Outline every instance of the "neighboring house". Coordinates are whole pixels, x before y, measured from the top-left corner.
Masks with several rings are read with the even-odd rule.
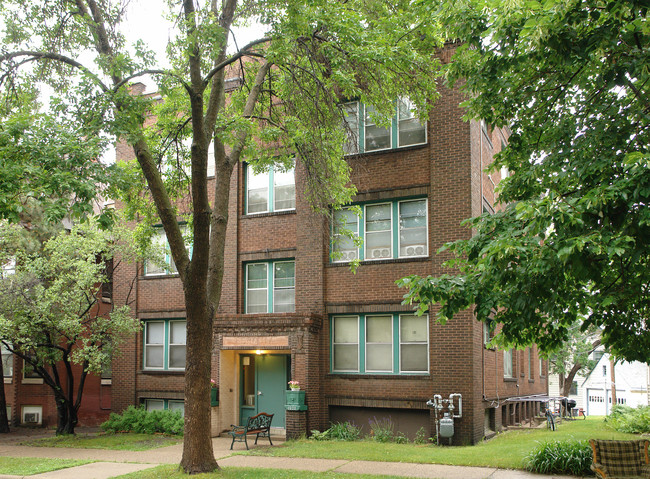
[[[344,209],[335,218],[365,239],[361,249],[344,240],[332,244],[330,236],[337,230],[311,210],[303,194],[304,171],[298,161],[294,171],[256,174],[244,163],[237,166],[233,178],[226,244],[224,286],[214,328],[212,376],[218,387],[212,409],[212,429],[214,436],[260,411],[274,413],[273,426],[284,428],[289,438],[317,429],[324,430],[333,422],[351,420],[367,429],[368,419],[390,417],[396,429],[412,436],[423,426],[428,437],[435,433],[435,416],[427,401],[437,395],[462,394],[462,418],[455,419],[454,444],[475,443],[487,435],[534,415],[540,407],[534,395],[547,394],[546,361],[540,360],[535,347],[519,351],[505,351],[484,347],[490,335],[468,310],[443,326],[428,316],[414,317],[412,308],[401,304],[403,293],[394,282],[407,274],[441,275],[444,257],[435,253],[445,243],[472,234],[460,221],[493,209],[500,173],[487,174],[483,172],[507,140],[508,132],[477,122],[463,122],[460,92],[441,88],[441,95],[426,125],[413,118],[405,100],[397,107],[392,129],[374,126],[365,114],[369,108],[355,101],[345,105],[350,125],[356,130],[357,141],[347,144],[353,182],[359,190],[353,201],[362,208],[360,219]],[[137,276],[134,312],[143,324],[143,331],[122,347],[122,353],[113,365],[113,409],[119,411],[134,403],[153,409],[182,409],[185,360],[185,313],[181,283],[169,254],[166,265],[142,264],[123,268],[120,274]],[[305,407],[284,407],[288,380],[298,380],[305,395]],[[117,145],[118,160],[133,159],[133,152],[124,145]],[[115,286],[115,301],[122,301],[127,289]],[[358,257],[362,262],[354,274],[349,262]],[[341,256],[331,260],[331,248],[336,248]],[[115,284],[127,284],[116,277]]]

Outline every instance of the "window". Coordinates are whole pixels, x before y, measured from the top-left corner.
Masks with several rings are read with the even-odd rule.
[[[261,172],[257,175],[248,164],[246,170],[246,214],[256,214],[291,210],[295,209],[295,181],[293,169],[284,172],[278,169],[272,168],[267,172]]]
[[[344,209],[334,212],[333,221],[333,234],[332,251],[338,253],[332,258],[332,262],[348,262],[358,258],[366,261],[428,256],[428,208],[426,199],[417,199],[380,203],[366,204],[361,207],[362,215],[360,219],[351,209]],[[363,247],[359,248],[355,245],[353,239],[344,236],[340,233],[342,229],[350,230],[359,237],[364,237]]]
[[[528,357],[527,355],[528,363],[528,374],[529,379],[533,379],[533,371],[532,352],[532,348],[529,347],[527,353],[528,351]]]
[[[186,348],[186,320],[155,320],[145,322],[144,335],[144,369],[163,370],[185,370]]]
[[[414,116],[414,104],[406,98],[399,98],[396,103],[395,113],[388,126],[378,126],[372,118],[375,111],[375,107],[356,101],[347,103],[343,105],[348,137],[344,148],[345,154],[356,154],[362,152],[370,152],[422,144],[427,142],[426,123],[422,123]]]
[[[276,261],[274,262],[252,263],[246,264],[246,314],[271,312],[278,313],[295,311],[295,261]]]
[[[504,378],[514,378],[513,365],[513,349],[509,349],[504,351],[504,356],[503,354],[504,362]]]
[[[607,367],[608,366],[604,365],[602,367],[602,373],[603,377],[606,377],[607,375]]]
[[[578,382],[573,380],[569,391],[569,395],[573,395],[574,396],[578,394]]]
[[[544,362],[542,357],[540,357],[539,360],[539,371],[540,377],[543,377],[544,375]]]
[[[4,263],[3,263],[0,269],[0,278],[6,278],[16,273],[16,262],[15,258],[11,258]]]
[[[13,377],[13,354],[8,350],[3,343],[0,347],[2,357],[3,373],[3,377],[9,379]]]
[[[178,272],[170,251],[169,245],[166,238],[166,233],[162,227],[156,227],[152,240],[152,250],[156,252],[162,251],[162,262],[151,259],[145,260],[144,272],[145,276],[155,276],[177,274]],[[185,238],[190,258],[192,254],[191,238]],[[186,225],[181,225],[181,233],[186,236],[188,232]]]
[[[163,411],[161,410],[180,411],[182,416],[184,416],[184,401],[180,400],[156,399],[145,399],[144,401],[145,409],[148,411]]]
[[[428,317],[397,313],[393,314],[369,314],[349,316],[333,316],[331,320],[331,368],[332,372],[379,374],[426,374],[429,370],[429,350]]]

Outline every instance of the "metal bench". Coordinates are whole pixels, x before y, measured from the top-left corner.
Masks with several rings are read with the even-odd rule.
[[[650,460],[648,454],[649,440],[633,440],[629,441],[617,440],[596,440],[592,439],[589,441],[592,448],[593,458],[593,463],[591,468],[599,479],[639,478],[650,478]]]
[[[245,426],[231,425],[232,429],[229,433],[233,438],[230,449],[232,450],[235,441],[244,442],[248,451],[249,447],[247,441],[247,435],[256,434],[255,445],[260,437],[267,437],[271,445],[273,445],[271,440],[270,431],[271,422],[274,415],[262,412],[254,416],[248,418]]]

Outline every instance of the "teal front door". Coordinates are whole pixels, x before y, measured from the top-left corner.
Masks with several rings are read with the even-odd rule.
[[[284,396],[287,386],[289,365],[288,355],[267,355],[253,355],[241,357],[241,399],[240,418],[242,425],[249,416],[264,412],[274,415],[271,427],[285,427],[285,417]]]

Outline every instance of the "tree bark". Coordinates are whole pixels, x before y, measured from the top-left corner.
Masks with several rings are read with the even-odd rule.
[[[616,387],[615,366],[616,361],[610,354],[610,372],[611,390],[611,394],[612,408],[617,404]]]
[[[1,353],[0,356],[0,369],[3,373],[3,380],[0,389],[0,433],[8,433],[10,432],[7,414],[6,407],[6,399],[4,385],[4,376],[3,361]]]

